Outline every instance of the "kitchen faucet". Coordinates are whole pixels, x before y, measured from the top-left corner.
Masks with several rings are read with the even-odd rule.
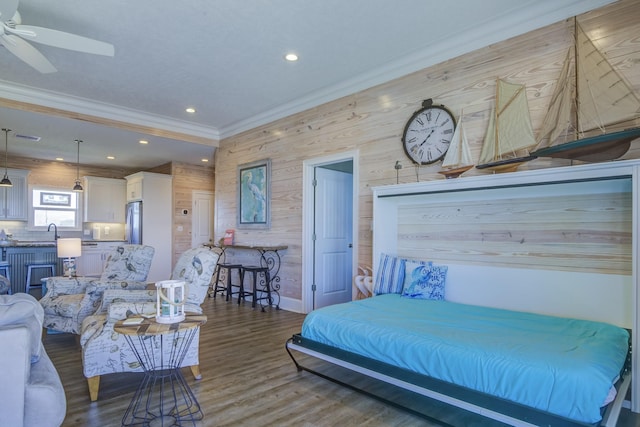
[[[57,227],[55,223],[49,223],[47,231],[49,232],[51,230],[51,226],[53,226],[54,230],[54,240],[56,240],[61,236],[59,236],[57,231]]]

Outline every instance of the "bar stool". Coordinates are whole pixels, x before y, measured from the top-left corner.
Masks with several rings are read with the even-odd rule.
[[[42,290],[42,284],[39,278],[37,281],[41,283],[32,284],[32,271],[39,269],[45,269],[49,272],[42,277],[55,276],[55,262],[35,262],[31,263],[26,263],[25,266],[27,268],[26,283],[26,288],[25,292],[28,293],[30,292],[31,288],[38,288]]]
[[[241,286],[232,284],[231,276],[233,271],[236,270],[240,279],[240,282],[242,282],[242,271],[241,273],[242,266],[241,264],[225,263],[220,263],[217,265],[217,269],[215,281],[213,288],[213,298],[216,299],[217,292],[226,292],[226,301],[229,301],[233,293],[231,288],[234,286]],[[223,280],[226,274],[226,285],[221,284],[219,278],[220,280],[221,271],[224,270]]]
[[[10,275],[10,265],[8,261],[0,261],[0,273],[10,281],[11,280]],[[12,293],[11,287],[9,287],[8,294]]]
[[[270,275],[269,268],[260,266],[244,266],[242,269],[242,279],[244,282],[244,275],[249,272],[252,277],[252,292],[243,292],[246,294],[252,294],[252,307],[255,308],[257,301],[265,300],[269,301],[267,305],[271,305],[272,301],[270,284],[271,280]],[[264,275],[264,282],[259,282],[259,274]],[[261,304],[262,311],[265,311],[265,306]],[[258,287],[258,283],[265,283],[262,286]],[[260,292],[263,296],[259,297],[257,292]],[[244,286],[240,289],[243,291]]]

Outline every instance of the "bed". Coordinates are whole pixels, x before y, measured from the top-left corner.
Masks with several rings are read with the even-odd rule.
[[[436,400],[440,392],[464,403],[481,401],[482,414],[509,424],[536,425],[598,425],[605,414],[605,404],[610,402],[615,394],[614,384],[625,378],[629,346],[629,334],[627,330],[609,324],[447,302],[441,300],[415,299],[396,294],[385,294],[362,300],[326,307],[312,312],[306,317],[301,331],[288,342],[287,349],[304,353],[364,372]],[[473,411],[473,403],[456,405]],[[290,351],[299,369],[316,370],[301,366]],[[492,404],[501,412],[492,413]]]
[[[615,425],[622,406],[640,413],[640,381],[634,373],[638,371],[640,281],[640,242],[637,224],[640,213],[640,161],[633,160],[490,175],[373,187],[373,238],[372,257],[376,297],[310,312],[301,331],[285,344],[298,370],[305,370],[429,417],[445,419],[453,406],[506,424],[536,426]],[[394,254],[396,259],[428,259],[435,265],[448,266],[446,285],[434,302],[402,297],[406,284],[399,276],[404,269],[388,265],[384,254]],[[496,328],[492,337],[467,328],[479,322],[484,325],[482,331]],[[505,319],[517,332],[508,332],[496,317]],[[530,325],[545,325],[541,330],[527,329]],[[464,321],[462,314],[473,316],[474,321]],[[452,315],[454,325],[441,320]],[[593,365],[605,371],[590,372]],[[416,353],[429,357],[417,361]],[[382,338],[392,336],[391,344]]]

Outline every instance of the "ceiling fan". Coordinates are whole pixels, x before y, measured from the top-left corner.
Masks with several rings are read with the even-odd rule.
[[[21,17],[17,9],[19,0],[0,0],[0,42],[7,50],[32,67],[42,73],[50,73],[58,71],[48,59],[26,40],[50,46],[92,54],[110,56],[114,56],[114,46],[108,43],[60,31],[36,26],[22,25]]]

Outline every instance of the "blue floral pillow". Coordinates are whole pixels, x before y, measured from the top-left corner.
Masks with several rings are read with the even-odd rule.
[[[421,262],[405,261],[405,271],[404,286],[402,296],[410,298],[438,300],[444,300],[445,284],[448,267],[434,264],[430,262],[426,264]]]
[[[404,286],[405,268],[405,260],[401,258],[383,253],[381,254],[373,290],[374,295],[387,294],[394,293],[401,294]]]

